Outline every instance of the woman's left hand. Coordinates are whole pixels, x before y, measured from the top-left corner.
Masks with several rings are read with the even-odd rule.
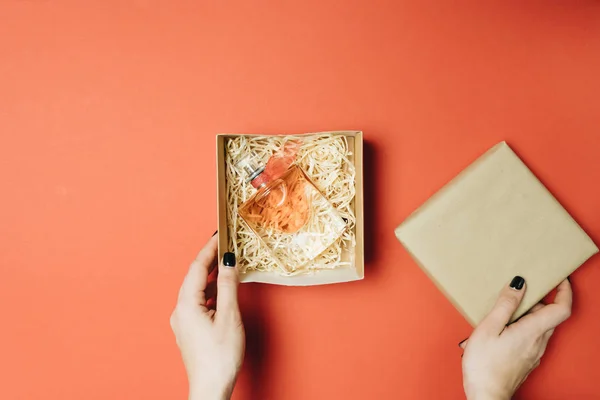
[[[220,400],[229,399],[243,360],[245,345],[245,335],[237,299],[238,276],[235,266],[235,255],[227,252],[219,266],[216,280],[209,278],[217,263],[217,237],[213,236],[192,263],[181,287],[176,307],[171,316],[170,322],[183,358],[189,381],[189,400],[199,399]]]

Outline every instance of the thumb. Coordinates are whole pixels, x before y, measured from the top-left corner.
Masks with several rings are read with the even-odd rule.
[[[228,252],[224,254],[222,262],[219,266],[217,281],[217,297],[216,314],[223,313],[227,313],[233,311],[239,311],[237,295],[237,290],[239,282],[238,274],[236,268],[236,262],[235,253]]]
[[[523,298],[526,289],[525,280],[519,276],[515,276],[509,284],[503,288],[493,308],[480,324],[476,330],[485,331],[491,334],[498,335],[502,332],[519,306]]]

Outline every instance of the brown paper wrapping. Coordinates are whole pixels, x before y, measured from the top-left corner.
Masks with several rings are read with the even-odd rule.
[[[513,321],[533,306],[576,269],[598,251],[596,245],[506,143],[502,142],[488,151],[427,201],[396,229],[396,235],[417,263],[472,325],[479,323],[492,307],[501,288],[517,275],[524,277],[528,285],[523,302],[513,316]]]

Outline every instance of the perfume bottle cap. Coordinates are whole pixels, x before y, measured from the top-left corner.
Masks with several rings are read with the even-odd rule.
[[[248,178],[247,179],[248,182],[254,180],[258,176],[265,170],[265,166],[262,165],[257,162],[258,157],[254,154],[248,154],[243,157],[236,165],[238,169],[245,171]]]

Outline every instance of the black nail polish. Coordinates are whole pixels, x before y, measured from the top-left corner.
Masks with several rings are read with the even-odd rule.
[[[524,278],[523,278],[519,276],[515,276],[511,282],[510,285],[510,287],[516,290],[521,290],[523,287],[525,282]]]
[[[236,265],[236,259],[235,254],[230,252],[226,252],[223,257],[223,265],[224,265],[228,267],[235,267]]]
[[[218,232],[218,230],[216,230],[211,237],[215,236]]]

